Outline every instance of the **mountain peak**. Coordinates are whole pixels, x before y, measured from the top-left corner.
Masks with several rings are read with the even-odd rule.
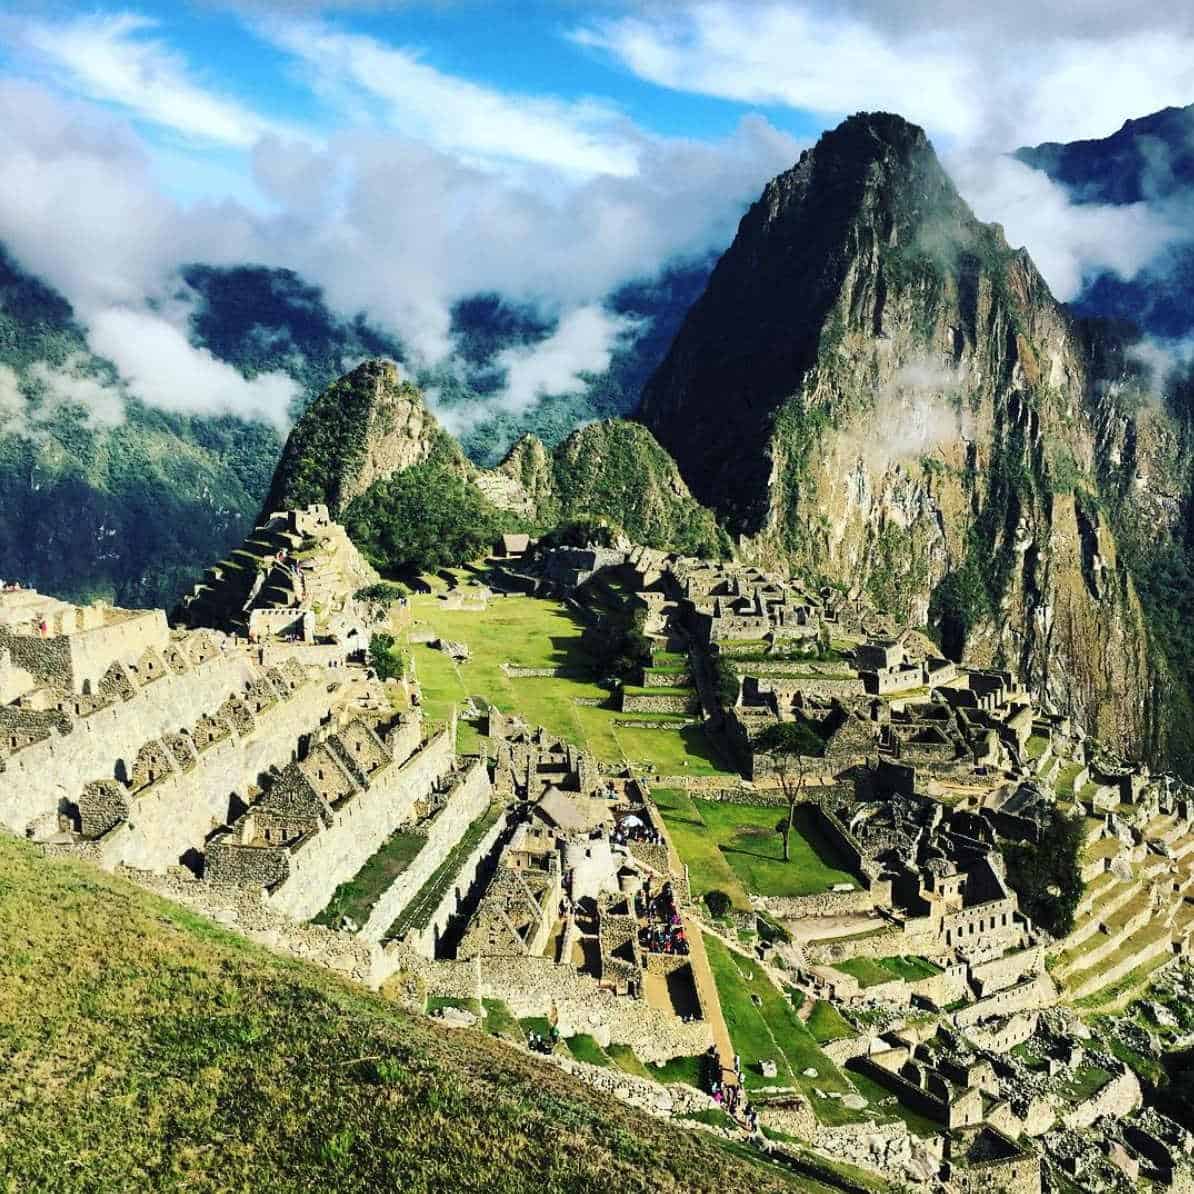
[[[442,451],[466,469],[464,458],[454,440],[440,428],[417,387],[404,379],[394,361],[378,358],[365,361],[332,384],[317,397],[292,430],[276,470],[264,512],[323,503],[335,517],[373,483]]]

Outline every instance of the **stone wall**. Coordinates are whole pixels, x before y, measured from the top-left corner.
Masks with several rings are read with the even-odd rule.
[[[954,1015],[955,1024],[965,1029],[990,1017],[1007,1015],[1018,1012],[1052,1006],[1057,1000],[1057,990],[1047,973],[1040,973],[1031,979],[995,993],[957,1011]]]
[[[626,712],[683,714],[691,712],[696,707],[697,697],[695,690],[685,695],[673,694],[639,694],[623,693],[622,702],[622,711]]]
[[[980,996],[986,996],[1022,981],[1025,977],[1037,974],[1044,966],[1044,949],[1040,945],[999,958],[970,966],[971,978],[978,986]]]
[[[589,976],[540,957],[480,959],[478,996],[503,999],[516,1017],[543,1016],[555,1012],[561,1034],[590,1033],[609,1042],[628,1045],[645,1063],[661,1062],[677,1056],[701,1055],[713,1040],[706,1020],[684,1022],[670,1012],[652,1007],[643,1000],[613,994]]]
[[[1121,1118],[1142,1106],[1143,1098],[1140,1083],[1134,1072],[1126,1066],[1121,1066],[1121,1072],[1116,1075],[1090,1098],[1076,1105],[1062,1116],[1062,1124],[1071,1131],[1089,1127],[1097,1120],[1105,1116]]]
[[[56,816],[64,802],[73,801],[87,782],[115,775],[119,763],[130,767],[137,752],[146,741],[193,724],[200,713],[216,709],[228,697],[240,692],[253,677],[251,664],[239,654],[216,655],[185,672],[169,674],[134,692],[127,700],[117,700],[73,721],[68,733],[56,733],[8,757],[0,777],[0,821],[20,835],[31,821]]]
[[[869,888],[863,887],[847,892],[826,892],[796,897],[752,897],[752,904],[779,919],[794,920],[806,918],[868,912],[877,907],[886,908],[892,905],[892,884],[890,879],[875,880]]]
[[[353,935],[314,925],[300,924],[273,908],[262,889],[216,885],[197,879],[179,868],[162,875],[123,867],[120,873],[140,885],[218,922],[273,950],[322,966],[351,979],[375,988],[392,972],[392,965],[377,945]]]
[[[231,794],[236,793],[247,801],[248,792],[263,773],[292,761],[299,736],[316,731],[334,701],[325,683],[311,682],[256,714],[253,730],[245,736],[229,735],[207,747],[190,770],[171,772],[129,797],[128,819],[111,831],[115,840],[108,844],[110,863],[118,862],[140,870],[160,870],[177,863],[189,848],[201,849],[212,829],[229,821]]]
[[[1004,1020],[981,1025],[972,1025],[967,1031],[967,1037],[975,1048],[1001,1054],[1009,1052],[1016,1046],[1031,1038],[1036,1030],[1039,1018],[1037,1011],[1012,1014]]]
[[[82,691],[85,683],[96,684],[112,663],[118,661],[128,666],[135,665],[149,649],[164,651],[169,642],[169,632],[164,611],[148,610],[122,615],[104,625],[67,636],[74,691]]]
[[[410,949],[428,959],[434,959],[440,941],[450,922],[456,915],[462,902],[473,892],[475,887],[482,879],[491,855],[506,832],[509,819],[508,812],[503,812],[481,838],[462,864],[454,879],[423,927],[408,934],[404,943]]]
[[[418,854],[376,902],[360,932],[362,937],[380,943],[385,932],[459,841],[469,826],[489,805],[491,793],[488,771],[483,761],[476,760],[452,789],[443,807],[426,828],[427,841]]]
[[[335,813],[332,822],[289,851],[287,878],[271,892],[271,906],[298,920],[309,920],[326,906],[339,884],[352,878],[375,851],[409,815],[416,800],[426,797],[435,783],[451,768],[455,756],[450,728],[433,738],[403,765],[394,764],[373,775],[370,787],[348,799]]]

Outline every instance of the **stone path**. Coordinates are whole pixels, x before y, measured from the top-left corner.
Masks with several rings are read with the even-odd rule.
[[[689,942],[692,971],[704,1017],[711,1030],[723,1072],[723,1084],[736,1085],[737,1081],[733,1071],[734,1048],[724,1018],[715,982],[706,952],[701,928],[695,925],[681,912],[686,938]]]

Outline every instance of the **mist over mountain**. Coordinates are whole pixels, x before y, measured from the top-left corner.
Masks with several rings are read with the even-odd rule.
[[[1136,206],[1174,231],[1164,251],[1131,276],[1125,278],[1110,270],[1091,271],[1071,305],[1075,312],[1130,320],[1148,335],[1166,340],[1182,340],[1194,332],[1194,107],[1170,107],[1144,117],[1127,120],[1119,130],[1107,137],[1066,143],[1048,142],[1017,150],[1015,157],[1062,185],[1076,206],[1102,204],[1126,208]]]

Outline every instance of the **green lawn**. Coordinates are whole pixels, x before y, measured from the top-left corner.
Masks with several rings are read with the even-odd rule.
[[[704,1067],[704,1058],[699,1056],[669,1058],[662,1066],[654,1064],[645,1067],[648,1075],[655,1080],[664,1083],[685,1083],[701,1090]]]
[[[652,1075],[629,1046],[622,1044],[611,1043],[605,1050],[606,1054],[615,1067],[629,1074],[642,1078],[651,1078]]]
[[[521,1043],[524,1039],[521,1027],[504,1000],[493,998],[482,999],[485,1016],[484,1024],[487,1031],[493,1035],[513,1040]]]
[[[751,909],[747,892],[719,849],[717,841],[706,826],[694,801],[687,793],[677,790],[653,789],[652,796],[665,822],[672,842],[684,863],[688,865],[691,893],[698,899],[714,889],[727,893],[736,908],[745,911]]]
[[[895,975],[910,983],[941,973],[941,967],[927,959],[914,956],[891,956],[878,959],[879,964]]]
[[[846,1094],[855,1092],[853,1085],[823,1052],[807,1027],[799,1020],[791,1002],[774,985],[755,961],[729,950],[720,940],[706,933],[705,943],[727,1027],[733,1044],[742,1059],[745,1086],[750,1090],[772,1085],[800,1086],[821,1121],[831,1124],[857,1121],[864,1116],[843,1107],[839,1100],[817,1097],[816,1090]],[[759,1063],[765,1059],[776,1061],[778,1072],[776,1078],[763,1078]],[[804,1069],[816,1069],[816,1077],[804,1076]]]
[[[865,988],[898,979],[908,982],[915,982],[939,973],[941,969],[925,958],[896,956],[879,958],[859,957],[835,963],[833,968],[852,976]]]
[[[806,1024],[807,1028],[818,1043],[825,1044],[837,1039],[852,1037],[858,1035],[857,1030],[849,1024],[834,1005],[824,1000],[819,1000],[814,1004]]]
[[[865,988],[893,981],[898,976],[874,959],[866,957],[859,957],[834,963],[833,968],[850,976],[857,980],[861,987]]]
[[[725,890],[737,907],[749,908],[748,892],[765,896],[797,896],[821,892],[840,882],[859,883],[818,828],[809,808],[798,809],[791,839],[791,861],[783,862],[782,838],[775,828],[785,811],[779,808],[713,801],[670,790],[658,790],[653,793],[677,849],[689,869],[693,892],[698,897],[713,889]]]
[[[573,1056],[579,1061],[607,1068],[610,1064],[610,1060],[606,1053],[591,1034],[578,1034],[565,1040],[565,1044]]]
[[[335,927],[342,916],[347,915],[360,927],[364,925],[376,901],[406,869],[426,843],[424,834],[399,831],[393,834],[366,862],[353,879],[338,886],[329,903],[313,920],[319,924]]]
[[[1036,735],[1031,735],[1028,740],[1026,749],[1027,757],[1031,760],[1036,760],[1042,757],[1049,744],[1049,739],[1045,737]]]
[[[524,597],[495,599],[484,612],[449,611],[431,595],[412,597],[413,619],[443,638],[464,642],[471,648],[469,661],[459,664],[425,644],[412,644],[411,652],[421,689],[424,714],[434,720],[446,720],[452,705],[460,707],[472,696],[480,697],[504,713],[513,713],[590,752],[603,763],[621,766],[629,762],[662,774],[731,774],[700,726],[650,730],[615,726],[626,715],[613,707],[608,690],[585,678],[591,662],[581,646],[582,623],[560,602]],[[572,675],[564,677],[510,677],[501,669],[504,662],[529,667],[567,668]],[[460,750],[475,753],[480,747],[474,729],[462,724]],[[612,707],[578,705],[577,700],[598,700]],[[666,695],[670,689],[649,689],[649,693]]]

